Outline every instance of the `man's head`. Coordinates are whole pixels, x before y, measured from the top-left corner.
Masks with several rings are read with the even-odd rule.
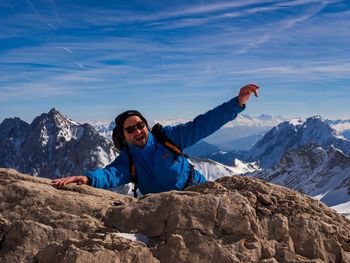
[[[146,145],[148,138],[148,125],[146,119],[142,115],[142,114],[135,110],[130,110],[125,112],[124,112],[117,116],[115,120],[116,126],[113,131],[113,140],[116,147],[120,150],[125,148],[127,144],[135,145],[138,146],[143,147]]]

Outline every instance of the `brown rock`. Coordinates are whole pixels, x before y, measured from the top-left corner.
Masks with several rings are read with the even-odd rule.
[[[0,262],[99,262],[262,262],[350,262],[350,221],[317,201],[291,190],[248,177],[227,177],[179,192],[175,191],[147,195],[137,200],[111,192],[86,186],[70,186],[63,189],[56,189],[51,186],[49,180],[23,175],[8,169],[0,169]],[[142,235],[148,238],[148,243],[121,237],[120,232]]]

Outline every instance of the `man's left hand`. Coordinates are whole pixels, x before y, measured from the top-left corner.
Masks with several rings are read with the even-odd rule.
[[[256,97],[260,96],[258,94],[259,86],[258,86],[254,84],[249,84],[241,88],[238,97],[239,104],[242,108],[243,105],[247,103],[252,92]]]

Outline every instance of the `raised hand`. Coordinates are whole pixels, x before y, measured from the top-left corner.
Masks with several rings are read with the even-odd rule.
[[[242,106],[247,103],[252,92],[256,97],[260,96],[258,94],[259,86],[258,86],[254,84],[249,84],[241,88],[238,97],[239,105]]]

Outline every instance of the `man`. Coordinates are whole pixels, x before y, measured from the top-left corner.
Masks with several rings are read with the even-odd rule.
[[[114,134],[118,139],[115,143],[120,150],[119,156],[110,164],[103,168],[88,172],[83,176],[72,176],[54,180],[53,185],[57,187],[61,187],[71,183],[86,184],[99,188],[113,188],[131,182],[133,177],[130,166],[132,162],[136,170],[137,178],[137,185],[141,194],[156,193],[172,190],[180,190],[192,185],[200,184],[206,181],[203,175],[198,171],[194,169],[185,156],[180,155],[175,158],[173,153],[161,143],[157,141],[156,137],[150,131],[146,119],[137,111],[127,111],[117,116]],[[175,144],[181,150],[190,146],[213,133],[228,122],[236,118],[238,113],[244,110],[247,102],[252,92],[257,98],[259,86],[253,84],[249,84],[241,88],[238,96],[204,114],[197,116],[194,120],[187,123],[174,126],[167,126],[161,127],[161,132]]]

